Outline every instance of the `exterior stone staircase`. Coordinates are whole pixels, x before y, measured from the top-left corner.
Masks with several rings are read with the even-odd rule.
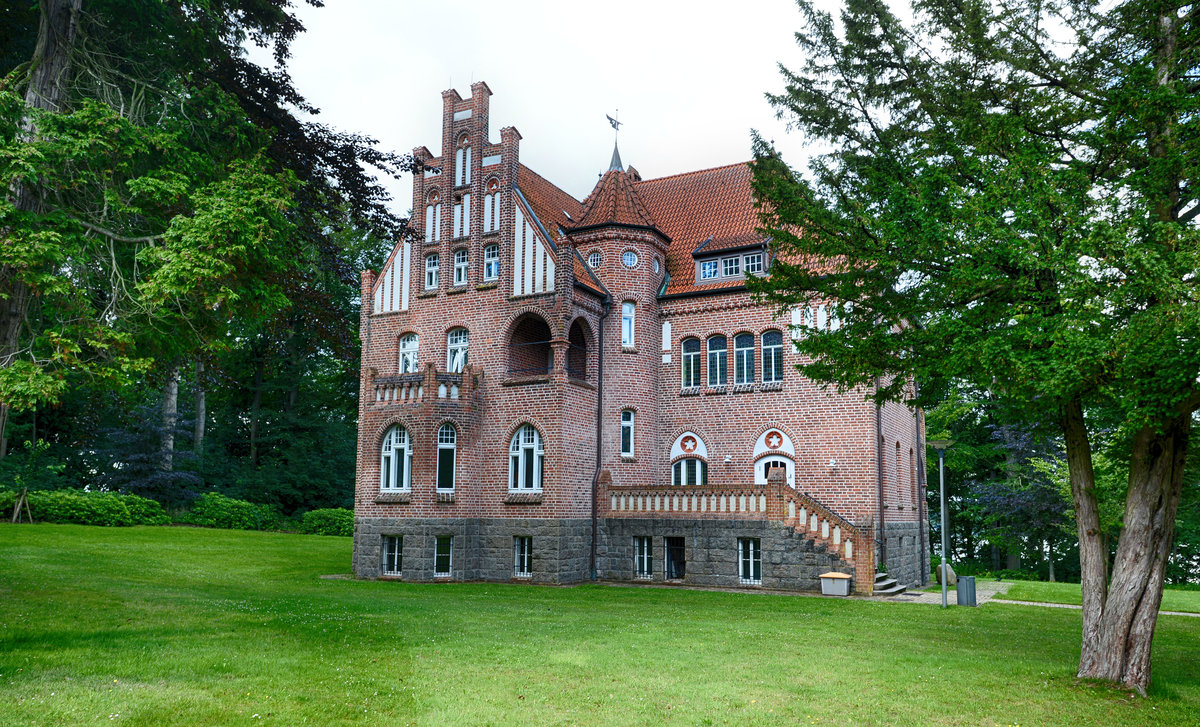
[[[902,594],[906,591],[906,587],[898,584],[896,580],[889,577],[887,573],[876,573],[873,591],[873,595],[878,596],[894,596]]]

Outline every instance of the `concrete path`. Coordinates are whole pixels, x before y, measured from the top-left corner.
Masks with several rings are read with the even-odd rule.
[[[1004,595],[1013,582],[993,581],[976,581],[976,595],[977,605],[981,606],[990,602],[1004,604],[1082,610],[1081,605],[1042,602],[1010,600],[998,597]],[[906,592],[897,596],[887,597],[874,597],[873,600],[941,605],[941,594],[940,590],[931,592]],[[1168,615],[1200,618],[1200,613],[1169,611],[1160,610],[1159,615]],[[956,592],[950,590],[947,594],[947,605],[952,606],[957,605]]]

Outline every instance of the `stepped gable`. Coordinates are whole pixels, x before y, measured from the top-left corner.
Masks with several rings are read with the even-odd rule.
[[[576,199],[523,164],[518,169],[518,187],[534,213],[546,228],[553,233],[557,233],[557,228],[568,229],[577,223],[582,213],[582,205]]]
[[[574,232],[611,225],[616,225],[644,229],[654,231],[666,237],[640,197],[634,181],[628,173],[620,169],[610,169],[602,177],[584,203],[581,217],[570,230]]]
[[[757,232],[758,222],[752,199],[751,170],[746,162],[643,181],[636,184],[636,189],[651,215],[659,222],[660,228],[672,241],[668,253],[666,265],[671,278],[665,291],[666,295],[702,290],[711,291],[743,286],[742,280],[696,286],[692,253],[702,246],[712,252],[755,244],[763,240],[763,235]]]

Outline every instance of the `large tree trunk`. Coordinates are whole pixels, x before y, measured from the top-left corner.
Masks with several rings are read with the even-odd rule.
[[[169,472],[173,470],[174,439],[178,408],[178,389],[180,374],[179,367],[175,366],[169,373],[164,390],[162,405],[162,416],[160,442],[160,466],[163,471]]]
[[[1080,545],[1083,605],[1083,630],[1079,677],[1112,681],[1145,695],[1151,679],[1150,654],[1180,495],[1191,422],[1190,413],[1164,423],[1160,429],[1146,427],[1136,435],[1133,443],[1123,527],[1109,584],[1107,577],[1108,553],[1101,535],[1088,440],[1079,403],[1066,407],[1063,422]]]
[[[42,0],[38,38],[32,60],[25,102],[30,107],[55,111],[60,110],[68,88],[73,47],[76,40],[81,0]],[[10,266],[0,266],[0,369],[10,367],[20,351],[21,332],[24,328],[31,292],[23,278],[24,270]],[[9,189],[9,198],[18,211],[38,213],[43,204],[38,191],[31,185],[18,182]],[[38,133],[28,116],[22,126],[25,139],[33,139]],[[9,403],[4,405],[4,416],[0,417],[0,440],[4,440]]]
[[[206,420],[206,387],[203,379],[204,365],[202,361],[197,361],[195,365],[195,416],[193,450],[197,455],[202,454]]]

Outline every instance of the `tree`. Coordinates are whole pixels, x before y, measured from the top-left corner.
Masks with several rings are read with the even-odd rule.
[[[1182,485],[1193,415],[1200,403],[1200,308],[1197,291],[1200,133],[1200,25],[1192,4],[1137,0],[1111,4],[1090,1],[917,0],[911,22],[902,22],[883,0],[848,0],[838,20],[800,0],[805,27],[796,37],[808,60],[797,72],[785,70],[786,92],[770,97],[780,113],[826,150],[811,161],[807,174],[795,173],[760,137],[755,140],[755,189],[779,252],[770,277],[754,287],[783,308],[815,297],[844,307],[839,330],[814,332],[801,341],[804,374],[846,389],[884,381],[875,396],[900,401],[909,376],[922,383],[915,405],[930,405],[957,381],[995,393],[1024,423],[1056,428],[1064,440],[1080,549],[1084,617],[1079,677],[1109,680],[1144,693],[1151,680],[1151,646]],[[1108,580],[1091,455],[1097,427],[1126,444],[1129,466],[1121,536]]]
[[[127,383],[157,367],[164,376],[207,349],[225,346],[232,321],[251,326],[286,314],[295,300],[310,294],[316,267],[354,285],[355,274],[334,237],[347,224],[389,239],[405,233],[405,221],[387,211],[387,194],[368,172],[371,167],[391,176],[412,168],[411,157],[378,151],[370,138],[338,132],[297,116],[316,113],[294,87],[284,67],[290,42],[303,28],[290,12],[290,0],[41,0],[32,14],[22,8],[5,11],[13,31],[0,33],[0,59],[16,64],[32,30],[37,41],[27,62],[0,68],[0,181],[8,191],[0,209],[0,442],[9,412],[60,399],[72,375]],[[247,60],[245,43],[271,48],[276,66],[267,70]]]

